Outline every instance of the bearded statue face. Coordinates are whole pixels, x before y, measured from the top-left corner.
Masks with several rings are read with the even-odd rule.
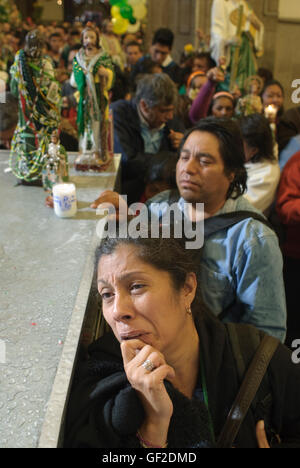
[[[90,51],[91,52],[94,50],[98,50],[100,46],[99,41],[99,36],[97,31],[91,28],[88,27],[83,30],[82,35],[81,42],[82,40],[82,45],[86,52]]]
[[[26,36],[25,41],[25,46],[24,48],[25,54],[31,58],[37,58],[41,56],[43,52],[43,48],[45,44],[44,40],[41,34],[38,30],[34,30],[29,32]]]

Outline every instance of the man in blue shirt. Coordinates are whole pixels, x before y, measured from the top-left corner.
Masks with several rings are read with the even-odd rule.
[[[228,228],[223,228],[208,237],[205,241],[200,262],[200,285],[204,301],[210,310],[218,317],[221,313],[223,321],[251,324],[284,342],[286,333],[286,303],[282,271],[283,261],[277,237],[273,230],[259,220],[249,217]],[[259,213],[242,195],[245,191],[247,178],[244,162],[243,142],[238,127],[233,121],[225,119],[208,118],[200,121],[199,125],[187,133],[181,143],[176,174],[178,192],[178,204],[179,208],[188,202],[192,208],[189,215],[193,217],[193,209],[197,203],[204,203],[204,220],[223,213],[232,213],[240,211],[248,211]],[[166,191],[151,199],[147,204],[150,211],[161,202],[171,202],[171,192]],[[110,193],[106,193],[93,204],[94,207],[108,201],[115,203]]]

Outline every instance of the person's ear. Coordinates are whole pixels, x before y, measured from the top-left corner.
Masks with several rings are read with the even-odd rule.
[[[186,306],[190,306],[192,303],[195,297],[197,288],[197,280],[195,272],[191,272],[187,274],[185,282],[183,289],[184,298],[186,305]]]
[[[141,99],[139,104],[140,104],[141,111],[145,113],[147,113],[148,109],[148,106],[145,100],[143,99]]]

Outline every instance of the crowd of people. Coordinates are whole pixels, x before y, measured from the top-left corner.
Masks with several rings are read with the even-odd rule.
[[[94,209],[103,203],[112,203],[118,212],[136,202],[146,203],[150,215],[162,217],[156,206],[204,203],[204,221],[219,217],[222,222],[208,233],[195,266],[175,240],[139,241],[132,239],[103,243],[97,258],[98,283],[105,317],[116,336],[92,345],[89,367],[71,399],[66,441],[67,446],[124,447],[165,447],[167,440],[170,447],[209,447],[215,445],[239,385],[232,363],[233,358],[223,323],[249,324],[293,349],[294,339],[300,339],[300,321],[297,304],[297,279],[300,267],[300,127],[297,110],[284,110],[284,88],[269,69],[261,68],[242,82],[237,79],[234,88],[227,86],[230,76],[227,59],[217,54],[220,46],[216,40],[212,48],[200,31],[201,49],[185,48],[178,63],[173,59],[174,34],[169,28],[160,28],[154,34],[148,50],[141,33],[118,36],[113,33],[112,22],[108,19],[99,27],[94,24],[87,25],[99,38],[99,45],[112,62],[113,79],[107,89],[108,103],[113,115],[114,153],[121,153],[122,193],[106,192],[91,204]],[[17,52],[24,47],[26,34],[35,29],[47,40],[42,55],[49,58],[61,90],[61,133],[66,151],[77,151],[79,147],[78,128],[79,90],[74,75],[74,65],[78,59],[86,26],[80,23],[41,25],[23,23],[17,29],[8,23],[0,25],[0,78],[5,85],[6,99],[0,106],[0,148],[10,149],[18,118],[18,106],[12,73]],[[269,429],[280,435],[284,444],[299,443],[299,408],[298,399],[299,370],[292,365],[286,348],[282,344],[271,362],[270,380],[275,400]],[[236,446],[269,446],[264,437],[268,431],[255,424],[263,417],[251,416],[235,442]],[[207,374],[210,405],[205,398],[205,387],[199,375]],[[96,417],[95,408],[101,399],[104,410]],[[91,395],[89,404],[80,398],[84,395]],[[223,398],[215,391],[220,385],[223,389]],[[253,17],[259,32],[262,25]],[[106,387],[100,380],[106,376]],[[127,195],[127,203],[119,195]]]

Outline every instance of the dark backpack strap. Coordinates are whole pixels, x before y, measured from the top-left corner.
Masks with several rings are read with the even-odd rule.
[[[267,219],[261,214],[255,212],[249,211],[238,211],[217,215],[212,217],[205,220],[204,225],[204,234],[205,238],[206,238],[215,233],[223,229],[229,228],[242,221],[249,218],[250,220],[251,218],[261,222],[274,231],[273,227]]]
[[[265,375],[270,362],[279,344],[279,340],[271,336],[265,335],[260,343],[256,352],[247,371],[235,401],[232,406],[225,424],[222,430],[217,443],[217,448],[232,448],[237,435],[249,409],[258,391],[262,381]],[[233,332],[234,325],[230,327],[229,335],[232,342],[232,347],[237,363],[238,375],[245,365],[240,347],[241,339],[238,335],[238,331]],[[253,334],[254,340],[253,344],[257,340]],[[250,350],[247,351],[249,355]]]

